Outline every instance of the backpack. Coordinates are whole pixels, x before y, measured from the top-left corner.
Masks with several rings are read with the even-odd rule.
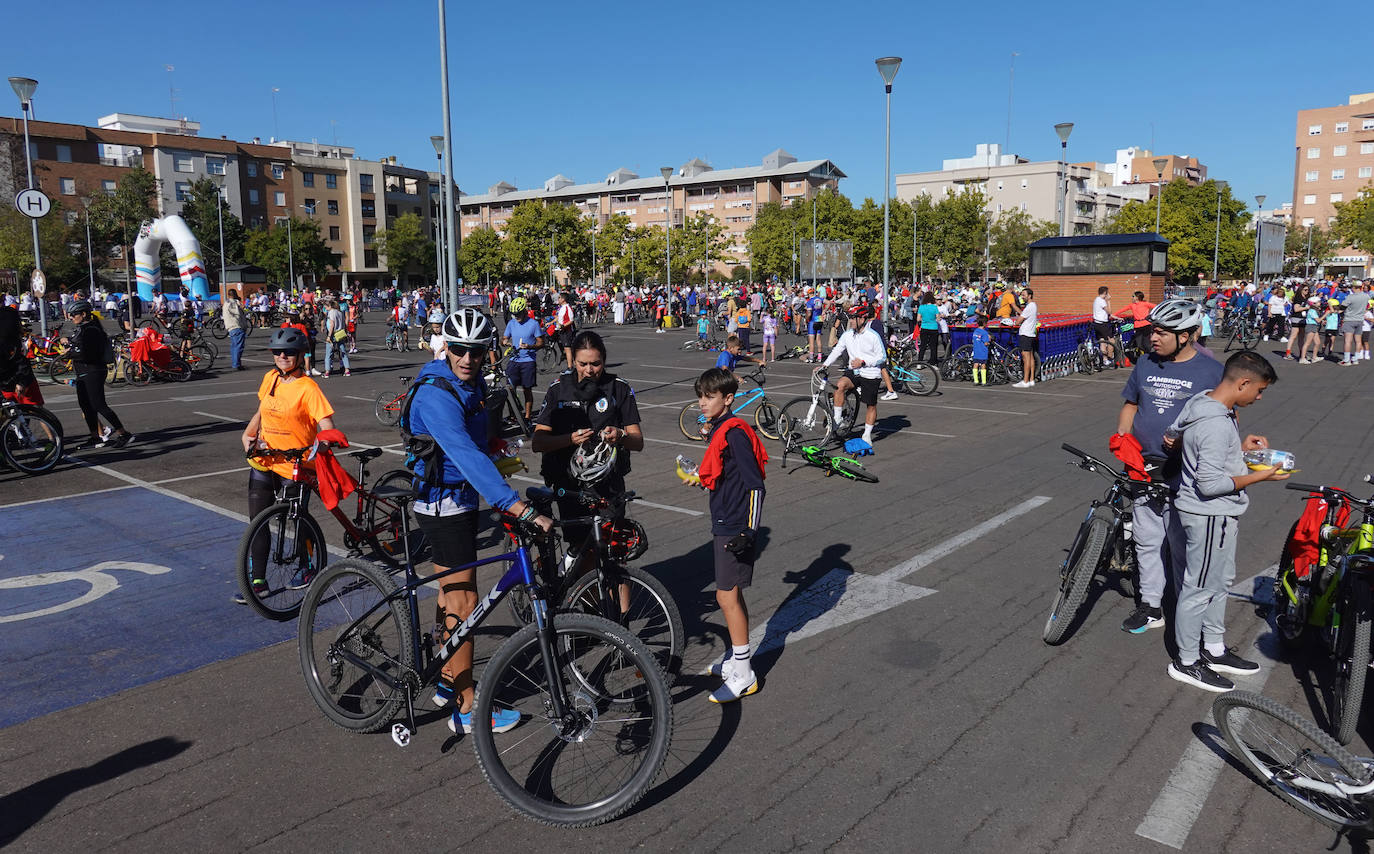
[[[398,424],[402,440],[402,449],[405,455],[403,466],[413,474],[413,484],[425,491],[437,487],[457,490],[467,485],[466,481],[451,483],[440,481],[445,455],[439,443],[430,435],[411,433],[410,413],[414,398],[420,388],[426,385],[432,385],[449,393],[462,402],[455,388],[445,377],[428,377],[412,384],[408,390],[402,406]],[[485,407],[480,397],[475,404],[464,404],[464,419]],[[420,474],[418,470],[420,461],[424,463],[424,473]]]

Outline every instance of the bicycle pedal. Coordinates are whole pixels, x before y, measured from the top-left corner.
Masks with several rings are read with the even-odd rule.
[[[398,722],[394,724],[391,730],[391,737],[393,741],[398,747],[405,748],[409,746],[411,742],[412,736],[411,730],[407,725]]]

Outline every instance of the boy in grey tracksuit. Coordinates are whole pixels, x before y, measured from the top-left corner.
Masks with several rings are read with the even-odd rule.
[[[1258,671],[1258,665],[1227,649],[1223,641],[1226,592],[1234,580],[1239,517],[1249,505],[1245,487],[1262,480],[1285,480],[1289,475],[1276,468],[1250,472],[1242,456],[1243,451],[1268,447],[1264,437],[1248,435],[1243,442],[1238,430],[1235,409],[1252,405],[1277,378],[1272,366],[1259,354],[1244,350],[1228,359],[1218,387],[1195,395],[1185,403],[1170,430],[1182,433],[1183,467],[1180,486],[1174,504],[1186,538],[1186,568],[1177,603],[1174,624],[1178,654],[1167,670],[1171,678],[1214,692],[1230,691],[1235,685],[1219,672],[1242,674]]]

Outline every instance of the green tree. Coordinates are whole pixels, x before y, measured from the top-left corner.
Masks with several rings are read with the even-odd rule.
[[[923,277],[926,271],[935,265],[926,263],[935,259],[935,238],[936,216],[934,203],[929,194],[923,193],[908,204],[912,211],[911,220],[917,243],[914,271],[917,277]]]
[[[612,215],[605,224],[598,229],[595,234],[596,275],[616,281],[622,281],[628,277],[628,273],[621,274],[622,265],[628,272],[628,263],[626,258],[632,230],[631,220],[625,215],[617,213]]]
[[[519,282],[534,283],[549,281],[550,249],[555,253],[558,268],[567,270],[573,280],[586,279],[591,272],[591,220],[584,217],[572,206],[527,200],[516,207],[507,220],[502,248],[506,279]]]
[[[1323,263],[1336,255],[1341,246],[1341,242],[1335,235],[1334,231],[1315,225],[1307,227],[1298,227],[1290,226],[1285,237],[1285,260],[1284,271],[1286,275],[1305,276],[1310,270],[1313,275]]]
[[[503,254],[502,239],[496,231],[490,228],[484,227],[475,230],[464,238],[459,248],[458,261],[461,275],[469,282],[485,281],[492,277],[501,278],[503,270]]]
[[[723,259],[729,241],[725,236],[725,228],[715,217],[704,212],[700,212],[685,222],[683,228],[674,232],[674,281],[680,281],[677,270],[701,270],[703,277],[709,275],[714,262]]]
[[[1338,240],[1345,245],[1367,252],[1374,252],[1374,183],[1362,189],[1348,202],[1335,203],[1337,215],[1332,230]]]
[[[89,287],[84,222],[79,219],[72,225],[66,225],[66,213],[59,198],[46,216],[38,220],[40,251],[45,276],[51,289],[70,289],[76,287]],[[18,270],[21,287],[26,287],[34,268],[31,220],[10,206],[0,210],[0,268]],[[100,250],[98,245],[95,249],[97,257]]]
[[[132,288],[136,280],[132,268],[132,247],[137,238],[142,223],[157,218],[157,203],[160,181],[144,168],[139,166],[130,170],[118,183],[116,191],[112,194],[98,194],[91,203],[89,210],[93,232],[106,244],[122,246],[128,285]]]
[[[1210,278],[1213,262],[1214,242],[1217,247],[1219,275],[1223,277],[1249,276],[1252,265],[1254,236],[1245,230],[1252,217],[1243,202],[1231,196],[1229,185],[1221,189],[1219,239],[1217,235],[1218,183],[1212,180],[1194,187],[1180,178],[1164,186],[1160,201],[1160,232],[1169,242],[1169,268],[1174,281],[1195,283],[1200,273]],[[1108,233],[1146,233],[1154,231],[1156,202],[1130,201],[1107,226]]]
[[[793,267],[792,257],[794,236],[801,237],[794,229],[798,222],[798,214],[803,208],[796,206],[785,208],[777,202],[768,202],[758,208],[754,221],[746,233],[749,249],[749,257],[755,277],[760,279],[775,275],[789,278]],[[809,237],[809,206],[807,217]]]
[[[333,254],[319,235],[319,226],[315,221],[299,219],[293,216],[288,227],[285,223],[266,229],[255,230],[248,236],[245,247],[245,257],[249,262],[265,269],[271,282],[288,285],[288,290],[294,290],[297,284],[289,282],[291,265],[294,260],[294,272],[298,278],[308,274],[317,280],[325,277],[333,267]]]
[[[434,240],[429,237],[419,215],[412,212],[397,217],[389,228],[376,234],[376,249],[380,257],[384,257],[388,272],[397,279],[404,280],[404,274],[417,269],[432,282],[437,274]]]
[[[184,203],[180,214],[201,246],[201,253],[206,265],[206,272],[211,281],[218,282],[221,267],[220,248],[220,215],[223,220],[224,252],[224,265],[233,265],[242,263],[244,256],[244,247],[247,240],[247,230],[243,224],[231,211],[211,178],[201,178],[190,185],[190,199]]]
[[[991,263],[1001,276],[1010,281],[1023,281],[1026,277],[1029,255],[1029,245],[1038,239],[1057,235],[1058,227],[1054,222],[1037,220],[1026,212],[1013,208],[997,217],[991,224]]]
[[[940,268],[947,277],[970,280],[980,275],[984,265],[983,255],[988,229],[985,208],[988,199],[979,189],[970,189],[944,197],[932,209],[934,222],[932,231],[935,253]]]

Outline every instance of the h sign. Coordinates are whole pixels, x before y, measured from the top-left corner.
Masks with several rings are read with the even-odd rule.
[[[17,210],[28,217],[35,219],[41,218],[47,215],[51,209],[51,200],[38,189],[26,189],[21,191],[16,195],[14,203]]]

